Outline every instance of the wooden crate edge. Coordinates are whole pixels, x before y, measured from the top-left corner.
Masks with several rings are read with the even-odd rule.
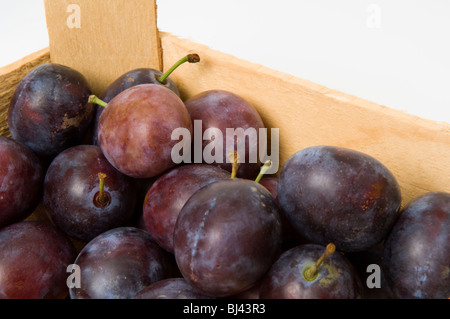
[[[11,98],[17,86],[24,76],[34,68],[44,63],[50,62],[50,57],[49,48],[47,47],[32,53],[10,64],[0,68],[0,135],[5,136],[10,136],[7,120],[7,114]]]
[[[280,167],[296,151],[309,146],[324,144],[351,148],[373,156],[387,166],[397,178],[401,186],[404,204],[422,193],[430,191],[450,191],[449,179],[450,165],[450,124],[426,119],[331,89],[313,82],[289,75],[255,63],[250,62],[166,32],[161,32],[164,66],[170,65],[187,52],[197,52],[201,58],[199,65],[182,67],[171,77],[177,84],[184,99],[209,89],[225,89],[238,94],[248,100],[260,113],[267,127],[272,128],[279,128],[280,142]]]

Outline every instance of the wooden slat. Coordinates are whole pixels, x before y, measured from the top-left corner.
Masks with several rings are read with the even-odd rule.
[[[140,67],[146,67],[161,69],[161,56],[156,19],[156,0],[49,0],[44,0],[49,38],[50,53],[52,62],[67,65],[77,70],[87,77],[94,93],[99,94],[114,80],[119,76],[129,70]]]
[[[294,152],[306,147],[316,145],[333,145],[351,148],[372,155],[386,165],[395,175],[401,186],[404,203],[427,191],[450,191],[450,125],[423,119],[343,93],[255,64],[234,57],[193,42],[165,33],[161,33],[161,43],[163,51],[163,62],[165,66],[170,65],[188,52],[196,52],[201,56],[201,62],[192,67],[182,67],[170,76],[178,84],[183,100],[202,91],[212,89],[225,89],[239,94],[257,108],[268,127],[279,128],[280,140],[280,164],[284,163]]]
[[[50,57],[48,47],[33,53],[15,62],[4,67],[0,68],[0,135],[5,136],[11,136],[8,128],[7,117],[8,109],[10,104],[10,100],[18,84],[25,75],[34,68],[39,65],[50,61]]]

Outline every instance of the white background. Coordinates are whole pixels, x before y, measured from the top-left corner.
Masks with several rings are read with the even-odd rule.
[[[431,120],[450,122],[450,0],[191,0],[157,0],[158,10],[158,28],[244,59],[350,94]],[[0,0],[0,67],[47,46],[48,41],[43,0]]]

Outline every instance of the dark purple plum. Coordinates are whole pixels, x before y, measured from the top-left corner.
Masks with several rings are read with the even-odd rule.
[[[283,253],[270,269],[263,279],[260,288],[260,299],[357,299],[362,298],[362,283],[351,263],[344,256],[339,253],[334,253],[334,246],[330,245],[325,246],[314,244],[304,244],[292,248]]]
[[[201,121],[202,131],[202,137],[206,130],[213,128],[219,129],[223,137],[223,144],[222,159],[218,161],[208,162],[194,146],[194,154],[193,159],[194,163],[198,163],[200,158],[205,162],[216,165],[231,172],[233,162],[227,149],[227,144],[235,146],[233,151],[238,150],[238,143],[245,143],[245,154],[239,154],[240,165],[237,173],[237,177],[251,179],[255,179],[259,171],[261,164],[258,153],[266,150],[266,141],[260,142],[264,149],[260,150],[259,145],[260,141],[259,137],[259,129],[265,127],[263,121],[255,108],[241,97],[234,93],[223,90],[209,90],[200,93],[186,100],[185,104],[189,112],[194,127],[196,121]],[[226,134],[227,128],[234,130],[240,128],[245,131],[254,129],[256,134],[256,143],[250,143],[250,139],[245,137],[241,140],[234,135]],[[202,142],[201,152],[213,141],[205,138]]]
[[[175,167],[158,178],[148,191],[144,201],[143,210],[143,219],[145,227],[163,249],[173,253],[173,235],[176,221],[181,210],[187,201],[197,190],[206,185],[213,182],[230,178],[230,173],[218,167],[204,164],[191,164]]]
[[[386,275],[396,298],[415,299],[445,299],[450,298],[450,193],[444,192],[428,192],[417,197],[411,201],[402,209],[400,217],[394,226],[385,243],[384,264]]]
[[[99,144],[105,156],[112,165],[124,174],[137,178],[149,178],[157,176],[169,169],[175,167],[176,163],[172,159],[172,148],[179,142],[172,139],[172,132],[179,127],[192,131],[190,116],[183,102],[177,95],[167,88],[161,85],[151,84],[142,84],[130,88],[122,92],[113,98],[101,115],[98,125],[98,132]]]
[[[29,216],[38,205],[42,197],[42,189],[44,178],[44,172],[43,168],[35,154],[26,146],[16,141],[4,136],[0,136],[0,228],[21,220]]]
[[[127,72],[120,76],[107,87],[100,96],[101,100],[107,103],[111,101],[114,97],[123,91],[134,86],[142,84],[156,84],[164,86],[171,90],[179,96],[180,95],[177,87],[175,83],[169,78],[166,79],[164,83],[159,82],[158,78],[164,74],[161,71],[149,68],[138,68]]]
[[[357,272],[362,281],[366,283],[363,287],[363,294],[365,299],[390,299],[394,298],[392,290],[386,278],[386,271],[384,268],[384,241],[366,250],[345,254],[347,258],[352,264]],[[373,285],[379,282],[379,287]]]
[[[102,153],[100,147],[93,145],[78,145],[65,150],[55,157],[48,169],[45,177],[43,203],[55,224],[69,236],[86,242],[107,230],[125,225],[133,215],[136,201],[136,196],[133,179],[116,170],[106,159]],[[100,180],[99,173],[106,175],[103,186],[103,202],[100,194]]]
[[[48,162],[59,153],[67,148],[81,143],[86,135],[94,115],[94,109],[92,104],[88,103],[91,90],[86,78],[79,72],[69,67],[53,63],[46,63],[35,68],[26,75],[21,81],[13,94],[8,112],[8,123],[11,136],[16,140],[24,144],[34,151],[38,157]]]
[[[298,245],[307,243],[307,240],[293,227],[280,207],[280,213],[282,224],[282,237],[283,241],[282,245],[283,251],[293,247]],[[259,182],[262,186],[266,187],[275,199],[279,205],[278,196],[278,177],[274,176],[263,176]]]
[[[199,292],[187,283],[187,281],[183,278],[168,278],[156,282],[146,287],[136,294],[133,299],[210,299],[211,297],[205,295]]]
[[[70,240],[61,232],[49,223],[42,221],[21,221],[5,227],[0,230],[0,299],[24,299],[63,298],[67,297],[69,291],[66,282],[68,276],[67,267],[76,260],[76,250]]]
[[[105,232],[91,240],[79,253],[74,263],[80,267],[81,286],[70,288],[70,298],[75,299],[131,299],[140,291],[154,282],[168,278],[172,275],[174,266],[169,254],[157,245],[148,232],[134,227],[118,227]]]
[[[386,237],[398,217],[401,203],[401,195],[399,186],[393,174],[381,162],[366,154],[350,149],[332,146],[312,146],[299,151],[292,155],[283,166],[280,174],[278,188],[278,195],[280,206],[295,229],[310,242],[323,245],[333,241],[339,251],[347,252],[361,251],[379,243]]]
[[[281,241],[281,224],[279,208],[269,191],[258,183],[249,180],[234,178],[211,183],[200,189],[191,196],[182,209],[178,217],[174,231],[174,255],[181,273],[188,283],[201,292],[209,296],[218,297],[224,297],[234,295],[248,289],[256,283],[270,267],[277,257],[279,253]]]

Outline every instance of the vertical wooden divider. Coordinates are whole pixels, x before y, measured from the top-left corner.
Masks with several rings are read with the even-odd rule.
[[[132,69],[140,67],[148,67],[162,70],[161,50],[156,18],[156,0],[44,0],[49,38],[49,45],[51,62],[63,64],[72,67],[86,76],[95,94],[99,94],[115,79],[122,74]]]

